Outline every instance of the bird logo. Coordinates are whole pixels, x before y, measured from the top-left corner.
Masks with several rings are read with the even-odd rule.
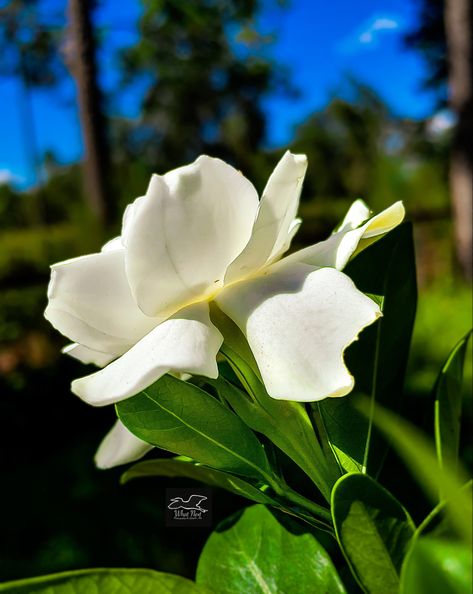
[[[201,507],[203,501],[207,500],[206,496],[196,494],[192,494],[186,501],[181,497],[175,497],[171,499],[169,504],[167,507],[171,510],[176,510],[180,509],[187,510],[193,510],[205,513],[209,510]]]

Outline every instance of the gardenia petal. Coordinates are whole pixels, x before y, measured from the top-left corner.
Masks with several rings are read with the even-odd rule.
[[[221,334],[210,321],[207,302],[188,307],[160,324],[123,355],[98,372],[73,381],[71,390],[82,399],[92,405],[101,406],[117,402],[136,394],[156,381],[167,372],[182,372],[216,378],[218,374],[216,355],[223,341]]]
[[[110,240],[103,245],[100,252],[104,252],[118,250],[123,250],[123,245],[121,235]]]
[[[108,469],[120,465],[129,463],[139,459],[155,447],[134,436],[118,419],[109,432],[102,441],[95,456],[95,462],[98,468],[103,469]]]
[[[405,216],[405,212],[402,202],[397,202],[356,229],[351,228],[360,217],[349,220],[345,219],[339,231],[335,232],[326,240],[310,246],[292,254],[286,258],[290,262],[298,262],[321,267],[327,266],[342,270],[352,256],[354,256],[401,223]]]
[[[289,228],[285,243],[282,248],[281,253],[285,253],[289,248],[291,244],[292,240],[298,231],[302,223],[302,219],[294,219]]]
[[[241,254],[230,266],[226,275],[226,282],[232,282],[260,268],[270,261],[275,260],[289,248],[290,242],[298,227],[294,225],[298,207],[300,194],[307,166],[307,159],[305,155],[296,155],[287,151],[279,162],[269,179],[261,199],[256,220],[254,224],[250,240]]]
[[[62,349],[62,353],[66,354],[80,361],[85,364],[94,364],[99,367],[103,367],[115,359],[117,355],[95,351],[77,343],[72,343]]]
[[[44,315],[56,329],[74,341],[93,350],[119,356],[148,333],[160,321],[144,315],[133,300],[125,272],[124,249],[101,252],[69,260],[53,265],[48,292],[49,301]]]
[[[288,248],[288,238],[294,235],[300,224],[300,219],[296,219],[302,187],[307,168],[307,156],[300,154],[286,153],[274,171],[269,180],[263,195],[263,200],[266,196],[271,203],[275,218],[279,219],[278,231],[268,262],[279,258]]]
[[[354,229],[358,227],[368,219],[370,215],[370,209],[362,199],[358,199],[351,205],[346,215],[342,222],[336,230],[336,232],[345,231],[349,231]]]
[[[135,212],[135,205],[141,196],[133,202],[127,205],[124,212],[122,220],[122,231],[121,236],[123,245],[127,245],[125,239],[127,236],[129,228],[133,221]]]
[[[242,252],[250,237],[258,206],[258,197],[253,185],[239,172],[219,159],[201,156],[192,164],[172,171],[163,176],[153,175],[146,196],[137,199],[127,214],[123,230],[124,243],[126,247],[126,268],[132,291],[140,308],[147,314],[152,316],[165,312],[170,315],[184,306],[208,298],[222,285],[228,265]]]
[[[316,401],[328,397],[344,396],[352,390],[354,381],[343,361],[343,353],[347,346],[355,340],[362,329],[376,320],[381,314],[377,304],[360,292],[345,274],[330,268],[317,268],[303,264],[284,265],[284,260],[263,276],[237,284],[222,292],[216,300],[218,305],[240,328],[246,336],[261,373],[268,394],[273,398],[300,401]]]

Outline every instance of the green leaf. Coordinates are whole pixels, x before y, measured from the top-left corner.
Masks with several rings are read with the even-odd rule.
[[[328,398],[321,402],[311,404],[314,418],[319,418],[319,423],[323,429],[322,435],[326,435],[329,443],[342,469],[347,472],[358,472],[362,470],[363,460],[368,432],[368,423],[365,417],[358,412],[353,406],[351,396],[343,398]]]
[[[400,594],[472,594],[472,558],[470,548],[461,543],[429,537],[422,537],[416,541],[411,551],[407,556],[402,569]]]
[[[456,533],[471,544],[472,538],[472,504],[468,489],[464,488],[468,480],[467,474],[460,468],[455,471],[446,466],[440,467],[433,444],[419,431],[409,423],[397,415],[377,406],[373,419],[375,424],[387,438],[411,472],[434,502],[438,502],[438,494],[442,492],[446,502],[446,512]],[[358,403],[358,408],[367,416],[371,413],[371,408],[369,402],[365,400]]]
[[[395,409],[400,405],[401,396],[415,314],[417,298],[415,262],[411,224],[405,223],[392,231],[379,241],[363,251],[343,270],[355,283],[358,289],[368,294],[381,305],[383,316],[377,323],[364,330],[359,339],[348,348],[345,361],[356,381],[354,393],[360,393],[370,397],[372,403],[378,402]],[[315,414],[321,416],[331,444],[342,466],[349,471],[367,469],[373,475],[377,475],[385,455],[385,450],[379,442],[372,443],[374,438],[371,417],[363,419],[352,406],[352,397],[340,399],[327,399],[314,406]]]
[[[332,514],[338,541],[355,577],[366,592],[370,594],[398,594],[401,565],[414,531],[414,524],[405,509],[392,495],[369,476],[357,473],[343,476],[334,487],[332,495]]]
[[[85,570],[73,571],[10,582],[0,584],[0,592],[7,594],[206,594],[210,594],[207,590],[182,577],[144,569],[87,569]]]
[[[451,352],[439,375],[434,389],[435,395],[435,437],[437,453],[440,466],[450,465],[457,466],[460,436],[460,425],[462,401],[462,387],[464,362],[471,330],[460,340]]]
[[[219,487],[256,502],[272,506],[300,519],[314,527],[331,532],[331,522],[330,513],[325,509],[297,494],[289,488],[285,488],[284,492],[277,494],[272,491],[265,491],[240,478],[227,473],[203,466],[188,458],[180,457],[172,459],[159,459],[143,461],[133,466],[124,473],[121,478],[122,484],[136,478],[157,476],[178,477],[184,477],[200,481],[214,487]]]
[[[331,488],[340,475],[335,459],[330,466],[316,438],[311,422],[304,406],[298,402],[275,400],[268,395],[263,385],[256,377],[252,377],[248,382],[251,386],[252,401],[239,389],[220,375],[218,379],[209,382],[230,405],[240,418],[252,429],[264,435],[298,465],[313,481],[325,497],[329,501]],[[234,368],[242,369],[243,363],[232,350],[224,346],[223,352]],[[244,372],[247,379],[251,371],[246,368]]]
[[[136,396],[116,404],[119,417],[126,427],[139,438],[151,444],[178,454],[188,456],[201,463],[215,468],[255,479],[271,481],[271,470],[262,446],[254,434],[236,415],[210,395],[194,385],[166,375]]]
[[[196,582],[220,594],[312,594],[316,592],[327,594],[344,594],[345,590],[327,553],[312,534],[302,530],[299,526],[286,521],[281,523],[263,506],[257,505],[246,509],[237,520],[228,521],[212,533],[203,550],[199,560]]]
[[[409,594],[413,592],[420,594],[472,594],[471,548],[463,543],[454,542],[450,519],[445,514],[446,502],[441,502],[435,507],[417,528],[404,561],[401,573],[401,594]],[[471,480],[463,488],[471,499],[472,487]]]
[[[270,504],[276,505],[274,500],[256,487],[240,478],[224,472],[203,466],[188,459],[182,458],[175,458],[173,459],[159,459],[147,460],[134,465],[130,468],[122,475],[121,482],[124,483],[137,478],[157,476],[163,476],[172,478],[181,477],[197,480],[213,487],[219,487],[231,492],[259,503]]]

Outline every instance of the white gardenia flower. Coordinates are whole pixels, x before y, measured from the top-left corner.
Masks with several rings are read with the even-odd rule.
[[[221,310],[235,322],[247,338],[269,395],[277,399],[312,401],[347,395],[355,384],[342,359],[345,348],[356,339],[360,331],[382,315],[377,304],[360,292],[342,270],[352,255],[400,224],[405,212],[400,201],[370,220],[368,207],[360,199],[353,204],[338,231],[326,240],[281,259],[301,223],[296,217],[307,161],[305,156],[286,152],[270,177],[260,202],[254,186],[239,172],[219,159],[201,156],[195,162],[162,175],[153,175],[146,194],[136,199],[125,211],[121,236],[107,243],[100,253],[83,256],[53,265],[45,315],[55,328],[74,341],[64,352],[86,363],[94,363],[103,369],[72,382],[72,391],[89,404],[101,407],[133,396],[168,372],[196,374],[214,378],[219,374],[215,358],[224,339],[209,317],[209,301],[214,301]],[[119,421],[101,444],[96,461],[103,468],[137,459],[152,447],[133,436]]]

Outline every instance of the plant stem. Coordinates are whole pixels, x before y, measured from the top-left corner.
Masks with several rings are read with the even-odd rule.
[[[330,511],[324,507],[313,502],[301,495],[291,490],[286,490],[283,496],[289,501],[293,503],[310,512],[311,515],[321,519],[325,522],[327,522],[331,525],[332,520]]]

